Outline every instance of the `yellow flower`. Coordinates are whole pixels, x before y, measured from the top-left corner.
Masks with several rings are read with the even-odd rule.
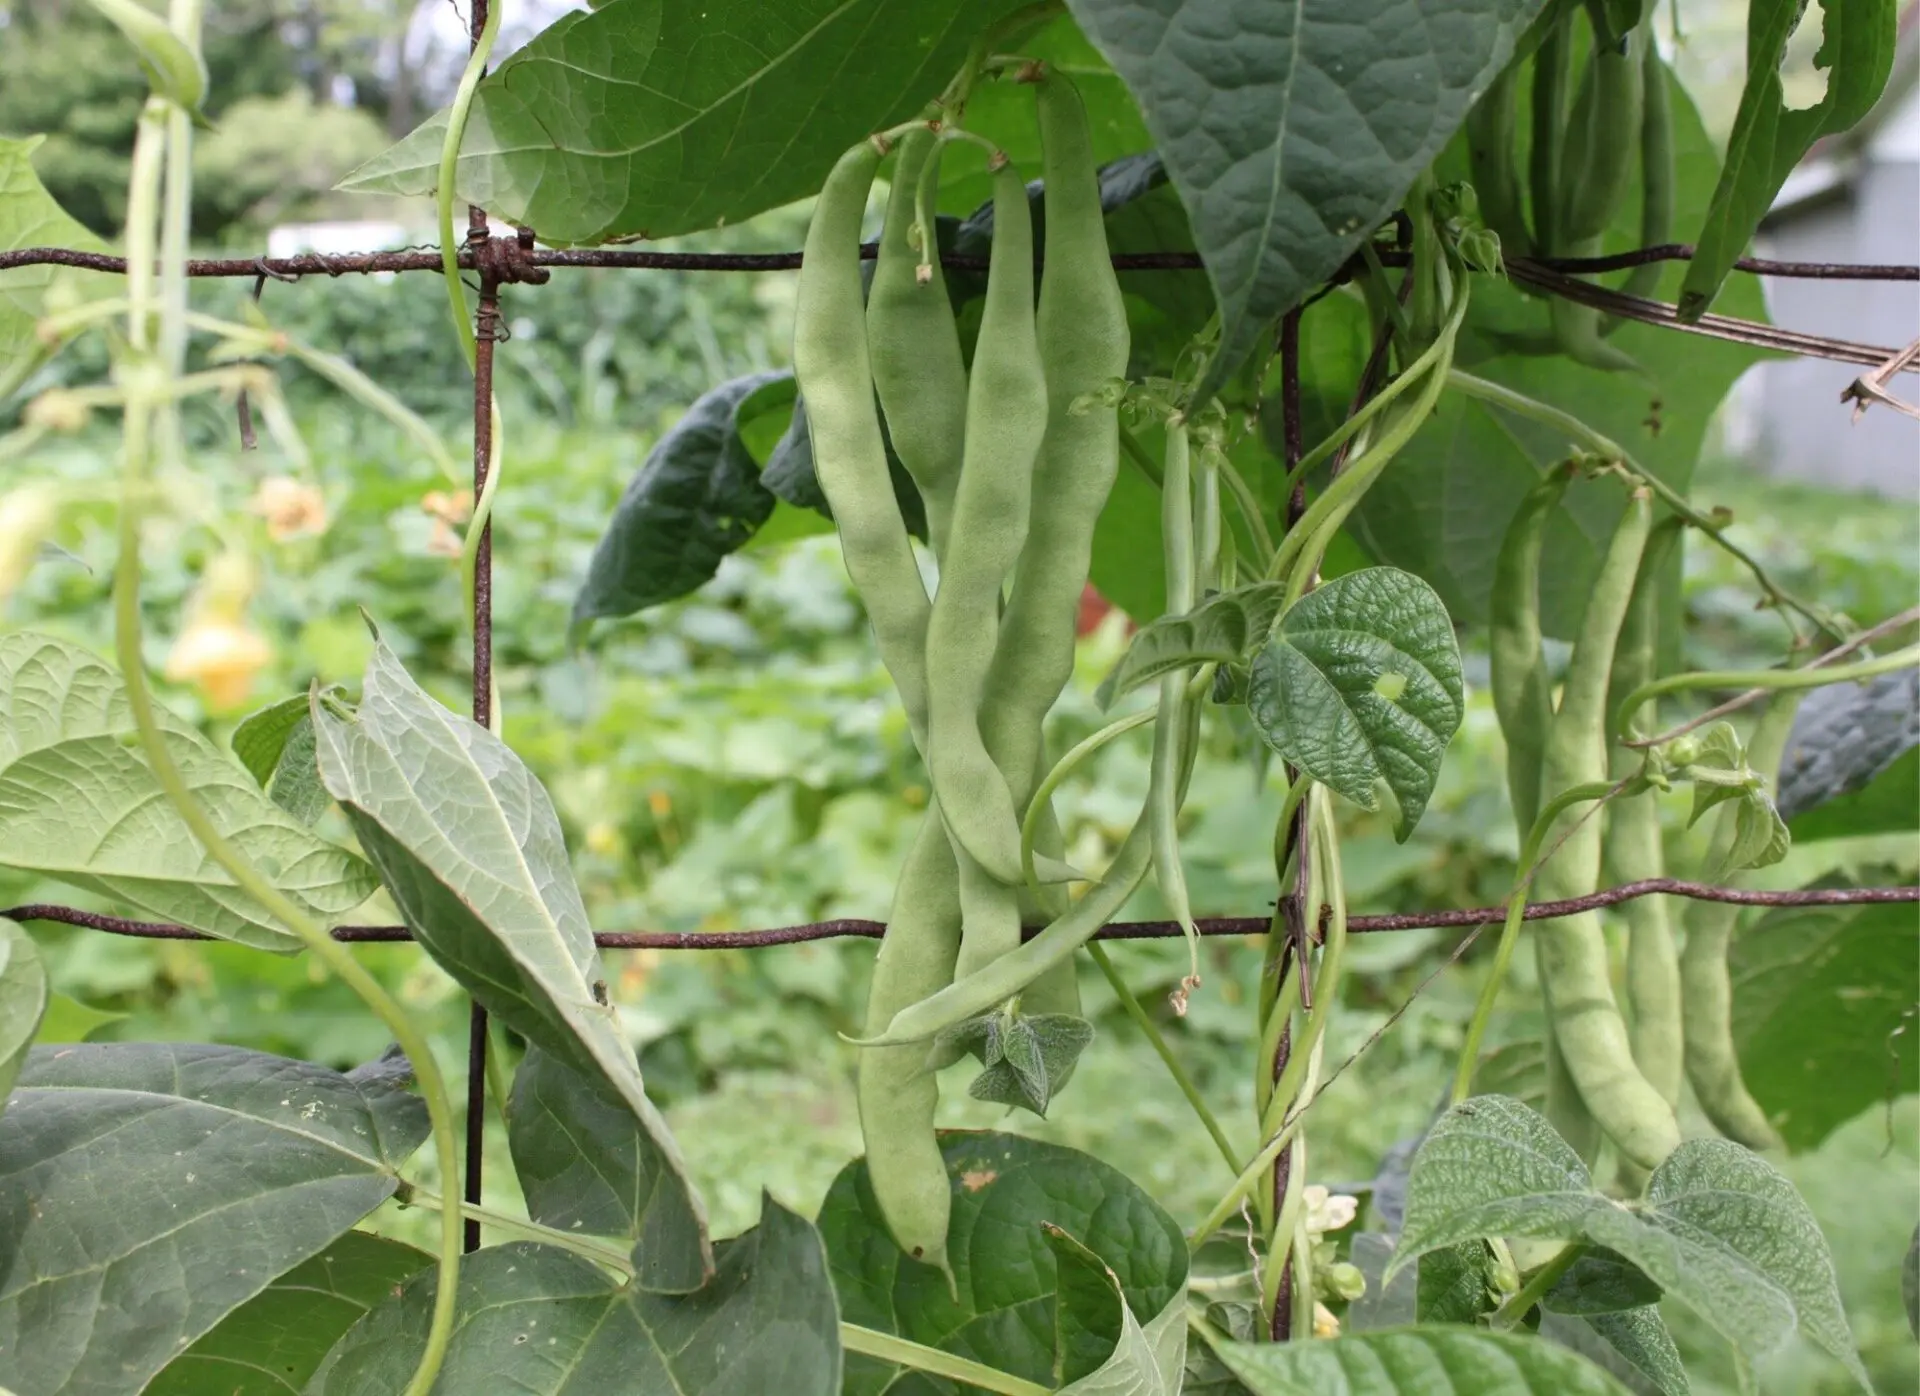
[[[588,826],[584,834],[584,842],[587,850],[602,857],[610,857],[619,852],[620,838],[618,827],[608,820],[599,820]]]
[[[1314,1307],[1313,1327],[1314,1337],[1318,1339],[1333,1339],[1339,1336],[1341,1328],[1339,1319],[1323,1304],[1316,1301]]]
[[[302,536],[319,534],[327,528],[328,516],[324,499],[316,488],[286,476],[272,476],[261,481],[248,505],[249,510],[265,519],[269,536],[277,543]]]
[[[168,656],[164,672],[169,681],[194,683],[214,710],[227,711],[243,705],[251,694],[255,676],[269,662],[272,652],[265,639],[235,620],[202,617],[181,633]]]

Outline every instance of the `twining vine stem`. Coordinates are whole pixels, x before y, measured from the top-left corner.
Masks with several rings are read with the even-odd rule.
[[[1770,891],[1736,888],[1671,878],[1635,881],[1581,897],[1527,904],[1523,918],[1528,921],[1565,917],[1651,895],[1667,895],[1746,906],[1801,907],[1920,903],[1920,886],[1843,887]],[[883,921],[846,918],[784,927],[726,932],[607,931],[593,936],[598,948],[672,951],[753,949],[834,939],[880,939],[886,927]],[[57,904],[34,903],[0,910],[0,918],[62,923],[135,938],[178,940],[212,940],[206,933],[177,925],[121,918]],[[1504,905],[1348,917],[1348,931],[1357,935],[1429,929],[1465,929],[1501,923],[1507,913]],[[1174,921],[1111,922],[1097,933],[1096,939],[1122,941],[1177,938],[1186,934]],[[1265,936],[1271,925],[1270,917],[1196,918],[1194,925],[1202,937]],[[333,927],[331,938],[345,943],[399,943],[413,939],[407,928],[396,924]]]

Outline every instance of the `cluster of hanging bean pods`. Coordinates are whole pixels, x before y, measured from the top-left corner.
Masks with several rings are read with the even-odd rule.
[[[1032,218],[1021,174],[999,154],[993,160],[993,237],[982,317],[969,371],[926,219],[944,133],[929,124],[852,148],[837,162],[821,192],[805,247],[796,308],[795,373],[807,405],[815,469],[839,531],[844,558],[932,780],[928,813],[901,871],[873,978],[857,1087],[870,1181],[894,1237],[908,1255],[944,1268],[950,1188],[934,1133],[935,1069],[949,1059],[939,1034],[1017,998],[1023,1014],[1077,1014],[1073,953],[1139,882],[1145,860],[1131,839],[1102,884],[1068,909],[1057,827],[1042,809],[1038,893],[1026,886],[1021,830],[1046,767],[1041,725],[1072,673],[1079,603],[1088,577],[1094,529],[1118,467],[1117,409],[1098,392],[1125,373],[1129,344],[1124,305],[1109,257],[1087,116],[1071,83],[1037,65],[1023,74],[1035,93],[1045,168],[1044,272],[1036,295]],[[939,580],[929,597],[889,478],[887,437],[923,495]],[[862,302],[860,224],[883,158],[896,156],[871,286]],[[1050,923],[1037,940],[1021,943],[1028,916]]]

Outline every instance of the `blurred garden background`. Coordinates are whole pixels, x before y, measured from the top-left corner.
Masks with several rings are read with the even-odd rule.
[[[508,288],[499,376],[507,470],[495,514],[495,661],[506,736],[553,792],[596,927],[700,932],[882,914],[925,799],[917,759],[823,523],[784,504],[757,541],[697,594],[568,645],[568,613],[594,543],[649,447],[714,382],[787,363],[792,276],[563,270],[544,288]],[[319,379],[291,365],[280,372],[312,465],[300,470],[269,441],[243,452],[231,409],[197,408],[182,518],[219,522],[158,538],[149,549],[150,666],[161,673],[195,584],[217,546],[244,547],[260,574],[251,618],[272,651],[238,702],[190,685],[165,685],[163,699],[223,738],[248,711],[321,682],[355,683],[370,648],[363,609],[438,697],[464,708],[470,677],[457,561],[447,546],[464,504],[413,445]],[[859,1143],[845,1033],[859,1026],[873,945],[844,941],[746,952],[610,953],[611,989],[723,1235],[752,1221],[762,1187],[808,1211]],[[459,26],[403,0],[237,0],[211,7],[208,49],[220,129],[200,146],[198,226],[206,245],[258,250],[276,225],[343,217],[422,225],[424,209],[350,203],[329,186],[441,102],[457,73]],[[98,1038],[220,1040],[345,1066],[379,1056],[387,1039],[355,998],[308,963],[228,946],[137,941],[35,925],[61,994],[59,1031]],[[0,1],[0,135],[50,134],[35,168],[70,212],[111,241],[141,83],[84,4]],[[1920,585],[1920,508],[1760,474],[1720,436],[1695,477],[1695,501],[1734,512],[1734,536],[1782,579],[1869,625],[1912,605]],[[1831,1239],[1861,1350],[1883,1391],[1915,1390],[1920,1368],[1900,1307],[1898,1271],[1920,1194],[1920,1114],[1911,1096],[1865,1113],[1786,1166]],[[1382,820],[1346,810],[1343,856],[1357,912],[1494,904],[1507,892],[1515,851],[1482,655],[1469,653],[1470,710],[1426,819],[1403,846]],[[1017,1126],[1109,1159],[1182,1215],[1205,1207],[1228,1180],[1222,1163],[1099,974],[1082,964],[1097,1041],[1049,1119]],[[351,361],[463,444],[472,394],[435,275],[266,283],[260,308],[275,325]],[[1486,959],[1474,952],[1433,979],[1391,1033],[1316,1106],[1314,1180],[1363,1188],[1392,1147],[1418,1133],[1440,1104]],[[1186,963],[1179,944],[1125,943],[1112,952],[1242,1146],[1250,1142],[1257,942],[1223,939],[1205,945],[1205,980],[1184,1020],[1164,1006]],[[1195,774],[1187,837],[1196,913],[1264,916],[1275,894],[1265,828],[1280,792],[1255,753],[1221,724]],[[108,648],[112,514],[77,507],[4,618]],[[1779,633],[1723,553],[1692,548],[1686,569],[1687,661],[1697,668],[1772,663]],[[1440,968],[1458,933],[1412,932],[1362,940],[1327,1060],[1341,1062]],[[1146,781],[1146,748],[1118,742],[1060,797],[1070,843],[1095,865],[1123,832]],[[1679,64],[1721,132],[1740,81],[1738,5],[1684,3]],[[1786,888],[1836,871],[1856,881],[1914,880],[1915,840],[1899,835],[1804,841],[1762,881]],[[465,1061],[466,1000],[411,946],[364,946],[358,951],[434,1030],[449,1070]],[[1080,676],[1057,717],[1056,751],[1098,724],[1091,689],[1124,645],[1124,617],[1112,614],[1083,641]],[[33,466],[70,482],[109,481],[115,438],[106,427],[40,451]],[[786,210],[693,244],[741,250],[797,247],[805,210]],[[1770,1376],[1774,1390],[1845,1391],[1839,1368],[1795,1349]],[[97,379],[105,363],[71,351],[0,407],[0,430],[37,387]],[[1704,843],[1671,800],[1669,867],[1689,876]],[[0,874],[0,904],[79,900],[68,889]],[[967,1099],[955,1073],[945,1121],[988,1126],[1002,1113]],[[249,282],[200,283],[196,304],[235,313]],[[1690,1348],[1712,1345],[1683,1311],[1669,1316]],[[380,1225],[408,1235],[417,1220],[389,1210]],[[1149,888],[1126,917],[1163,914]],[[354,920],[393,920],[376,902]]]

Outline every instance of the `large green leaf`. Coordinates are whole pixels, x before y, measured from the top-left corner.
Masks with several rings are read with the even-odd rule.
[[[1220,1343],[1214,1350],[1254,1396],[1625,1396],[1625,1388],[1584,1357],[1536,1336],[1479,1332],[1469,1328],[1440,1326],[1370,1330],[1327,1341],[1283,1344]]]
[[[1852,128],[1874,105],[1887,81],[1894,57],[1898,0],[1819,0],[1823,38],[1814,63],[1826,71],[1826,89],[1820,101],[1808,107],[1788,108],[1780,73],[1789,42],[1808,8],[1807,0],[1749,0],[1747,34],[1747,78],[1729,140],[1726,164],[1700,230],[1678,303],[1681,316],[1693,319],[1706,310],[1793,170],[1820,136]]]
[[[973,39],[1019,5],[1020,0],[797,0],[773,6],[761,0],[708,0],[697,7],[649,0],[614,0],[595,11],[567,13],[480,83],[466,129],[456,176],[457,197],[508,221],[533,227],[548,244],[585,244],[623,235],[660,239],[741,220],[815,192],[838,155],[871,133],[910,118],[957,72]],[[343,188],[418,196],[434,191],[446,125],[444,112],[352,174]]]
[[[777,498],[761,483],[759,466],[740,437],[737,420],[741,407],[763,389],[779,383],[792,384],[791,373],[762,372],[731,380],[703,394],[657,443],[627,487],[595,549],[572,611],[576,628],[601,618],[626,616],[693,591],[714,576],[723,558],[742,547],[772,512]]]
[[[1733,1029],[1743,1075],[1755,1097],[1791,1149],[1810,1149],[1859,1112],[1896,1095],[1920,1090],[1920,1044],[1915,1044],[1914,1005],[1920,998],[1920,953],[1916,953],[1916,913],[1911,905],[1777,908],[1736,938],[1729,955],[1733,989]],[[1823,880],[1821,887],[1853,882],[1850,877]]]
[[[129,1017],[126,1013],[100,1010],[57,991],[49,995],[45,1013],[33,1041],[40,1046],[87,1041],[101,1026]]]
[[[636,1057],[606,997],[602,967],[552,804],[544,788],[514,752],[490,732],[428,697],[382,640],[367,667],[358,711],[346,718],[318,701],[314,710],[321,776],[350,819],[407,924],[430,955],[505,1024],[600,1083],[635,1119],[657,1177],[646,1233],[655,1244],[639,1260],[643,1285],[674,1292],[696,1289],[712,1271],[703,1209],[685,1176],[683,1159],[665,1123],[645,1093]]]
[[[1202,390],[1210,395],[1248,355],[1270,319],[1298,303],[1333,272],[1388,215],[1445,144],[1489,80],[1509,61],[1515,39],[1544,0],[1307,0],[1291,5],[1202,5],[1159,0],[1069,0],[1069,10],[1131,88],[1187,210],[1221,310],[1221,343]]]
[[[112,1396],[139,1391],[169,1360],[290,1267],[321,1251],[394,1192],[398,1168],[429,1132],[424,1105],[394,1084],[353,1079],[314,1065],[224,1046],[144,1044],[71,1044],[32,1052],[0,1131],[0,1255],[8,1260],[0,1280],[0,1382],[39,1396]]]
[[[414,1247],[359,1231],[348,1231],[317,1254],[276,1279],[266,1289],[236,1309],[165,1368],[145,1390],[144,1396],[298,1396],[331,1347],[353,1324],[416,1273],[433,1264],[432,1257]]]
[[[1091,1372],[1061,1388],[1061,1396],[1179,1396],[1186,1354],[1187,1317],[1182,1304],[1170,1304],[1144,1328],[1134,1316],[1114,1272],[1093,1252],[1058,1227],[1045,1226],[1042,1232],[1058,1263],[1058,1282],[1063,1298],[1056,1311],[1057,1339],[1065,1368],[1081,1369],[1088,1360],[1099,1363]]]
[[[33,939],[14,921],[0,917],[0,1111],[3,1107],[26,1055],[37,1034],[48,1004],[49,992],[46,971]]]
[[[1466,625],[1485,618],[1500,542],[1523,496],[1547,467],[1566,458],[1576,445],[1561,434],[1448,392],[1433,416],[1364,498],[1348,528],[1375,559],[1416,572],[1435,586],[1456,618]],[[1636,358],[1651,379],[1584,368],[1561,357],[1511,353],[1511,338],[1546,334],[1548,311],[1543,304],[1490,277],[1478,277],[1462,337],[1459,366],[1565,410],[1603,432],[1677,489],[1687,490],[1712,416],[1736,379],[1762,355],[1745,346],[1636,323],[1623,324],[1608,342]],[[1553,638],[1574,639],[1603,553],[1626,501],[1617,481],[1577,482],[1548,526],[1540,585],[1543,629]],[[1672,79],[1676,222],[1683,227],[1702,216],[1718,167],[1718,156],[1685,89]],[[1758,280],[1743,275],[1726,291],[1721,308],[1728,313],[1764,321],[1767,313]],[[1640,245],[1638,192],[1619,211],[1604,250],[1615,251]],[[1436,167],[1439,178],[1465,180],[1469,174],[1464,140],[1455,140]],[[1682,273],[1677,263],[1664,274],[1656,293],[1671,300]],[[1527,124],[1524,102],[1518,126],[1523,140]]]
[[[1810,692],[1800,704],[1778,773],[1777,806],[1794,840],[1913,830],[1920,821],[1920,671],[1904,670],[1861,684],[1835,685]]]
[[[1145,682],[1171,671],[1210,662],[1225,663],[1243,660],[1251,649],[1263,643],[1284,600],[1285,584],[1278,582],[1259,582],[1209,597],[1187,615],[1156,619],[1137,633],[1113,671],[1100,684],[1096,697],[1103,708]]]
[[[1278,635],[1254,658],[1248,697],[1249,712],[1271,746],[1302,771],[1365,809],[1377,808],[1377,784],[1385,782],[1397,802],[1395,836],[1403,842],[1416,826],[1431,794],[1445,750],[1464,715],[1464,689],[1458,645],[1446,609],[1433,589],[1414,575],[1391,568],[1372,568],[1339,577],[1305,596],[1282,619]]]
[[[675,1194],[685,1186],[621,1096],[600,1076],[579,1071],[536,1046],[530,1049],[515,1073],[509,1118],[509,1146],[531,1219],[563,1230],[631,1239],[640,1265],[658,1252],[672,1253],[682,1244],[686,1210]]]
[[[122,680],[106,663],[81,648],[50,636],[22,633],[0,638],[0,862],[112,897],[152,917],[260,948],[291,951],[300,943],[200,848],[140,755]],[[190,726],[158,708],[162,737],[180,772],[220,832],[311,916],[332,924],[365,900],[377,887],[372,869],[360,858],[315,836],[273,804],[245,771]]]
[[[1724,1140],[1691,1140],[1681,1144],[1653,1174],[1642,1202],[1624,1205],[1596,1191],[1582,1161],[1539,1114],[1506,1097],[1483,1096],[1454,1107],[1436,1124],[1416,1156],[1410,1176],[1403,1232],[1388,1274],[1426,1252],[1478,1237],[1527,1237],[1581,1242],[1614,1253],[1671,1297],[1684,1301],[1750,1360],[1775,1351],[1796,1328],[1865,1380],[1847,1330],[1828,1249],[1808,1209],[1788,1181],[1752,1152]]]
[[[457,1327],[434,1392],[438,1396],[505,1391],[526,1396],[839,1396],[842,1360],[835,1298],[819,1234],[810,1223],[766,1197],[759,1226],[716,1247],[718,1271],[702,1289],[687,1295],[653,1294],[635,1285],[620,1286],[588,1260],[554,1247],[524,1242],[489,1248],[469,1257],[460,1268]],[[398,1396],[406,1388],[425,1343],[438,1272],[426,1272],[370,1313],[338,1342],[306,1389],[308,1396]]]
[[[1624,1311],[1573,1318],[1545,1311],[1538,1330],[1541,1335],[1579,1352],[1612,1373],[1631,1389],[1647,1396],[1690,1396],[1690,1382],[1673,1339],[1656,1305]]]
[[[47,139],[43,134],[14,140],[0,135],[0,252],[38,246],[54,246],[86,251],[105,250],[99,238],[63,211],[42,185],[31,163],[32,152]],[[77,274],[54,266],[32,266],[0,272],[0,366],[0,397],[15,366],[29,362],[38,351],[34,327],[42,315],[45,293],[56,277]],[[108,277],[87,275],[89,281],[105,286],[111,282]]]
[[[268,789],[272,801],[306,827],[312,827],[332,803],[319,779],[308,695],[277,702],[252,714],[235,729],[230,744],[236,756],[262,786]]]
[[[1110,1271],[1150,1348],[1165,1354],[1184,1341],[1184,1314],[1188,1256],[1178,1224],[1124,1175],[1088,1155],[1008,1134],[948,1132],[940,1137],[953,1195],[948,1248],[955,1289],[937,1268],[908,1259],[891,1240],[861,1160],[841,1171],[822,1206],[821,1223],[845,1320],[958,1355],[1054,1388],[1088,1377],[1115,1356],[1115,1340],[1132,1351],[1133,1338],[1083,1263],[1070,1265],[1064,1278],[1058,1252],[1045,1238],[1050,1224]],[[861,1355],[848,1360],[846,1396],[906,1390],[897,1367]],[[1105,1332],[1114,1339],[1097,1345],[1088,1336]]]

